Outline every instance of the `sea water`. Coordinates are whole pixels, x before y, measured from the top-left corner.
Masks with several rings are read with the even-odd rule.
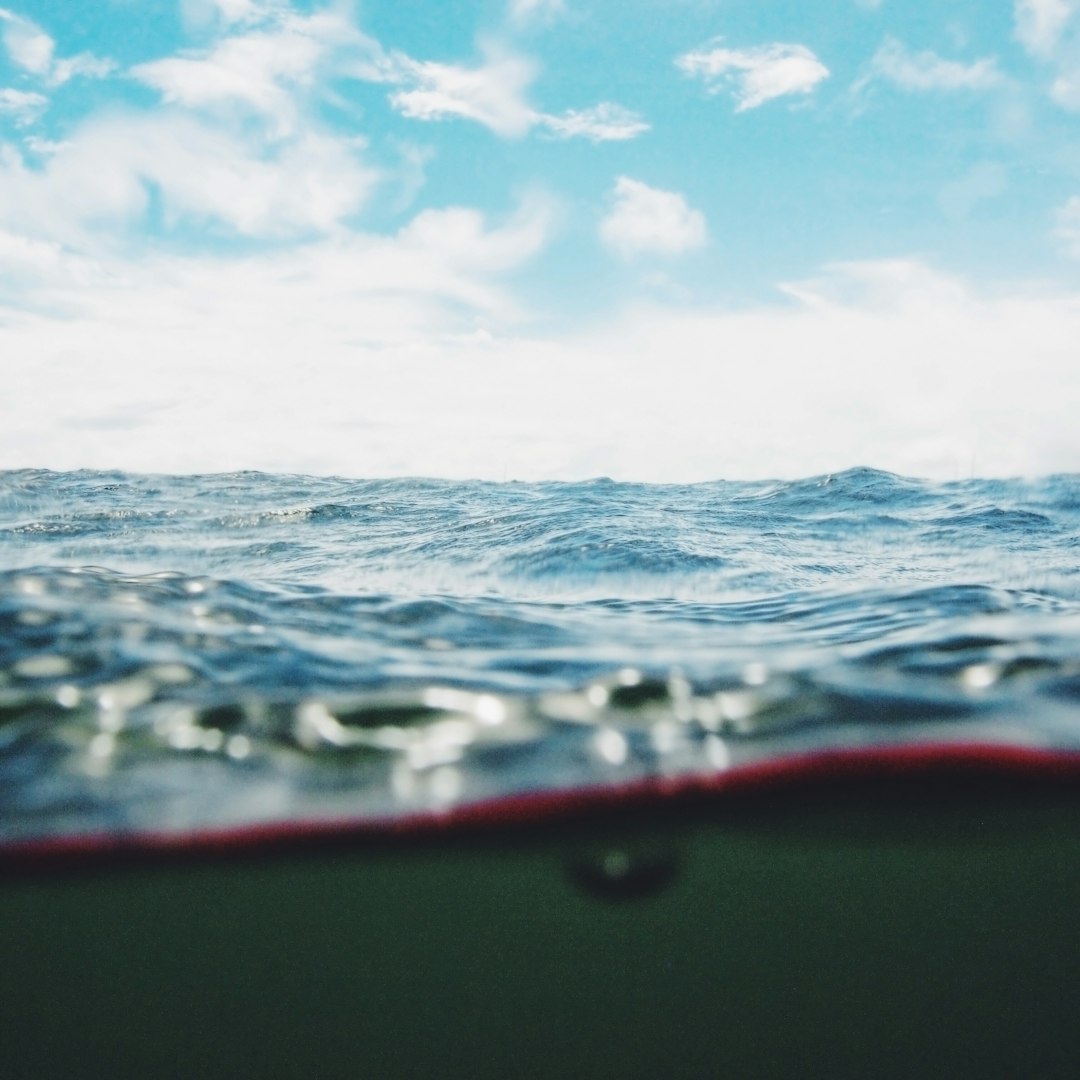
[[[53,837],[163,835],[291,822],[383,822],[421,817],[519,796],[718,776],[757,764],[854,748],[966,745],[1080,751],[1080,476],[932,483],[860,469],[793,482],[646,485],[597,480],[579,483],[489,483],[415,479],[357,480],[243,473],[181,477],[94,472],[0,472],[0,840],[10,843]]]

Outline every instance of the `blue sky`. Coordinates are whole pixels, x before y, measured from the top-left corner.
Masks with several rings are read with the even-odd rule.
[[[751,2],[724,0],[558,0],[330,4],[268,0],[107,0],[94,4],[0,0],[0,364],[9,392],[0,399],[0,464],[200,471],[248,468],[372,475],[411,473],[528,478],[606,475],[655,480],[803,474],[861,464],[939,476],[1080,470],[1080,439],[1072,434],[1080,382],[1080,0]]]

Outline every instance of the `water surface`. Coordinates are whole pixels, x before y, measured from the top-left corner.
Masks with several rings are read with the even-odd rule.
[[[836,749],[970,744],[1068,752],[1080,747],[1080,476],[928,484],[867,469],[793,482],[640,485],[607,481],[535,484],[318,478],[247,473],[188,477],[34,471],[0,472],[0,839],[11,842],[62,835],[163,833],[295,821],[379,821],[431,814],[507,796],[720,775],[753,765]]]

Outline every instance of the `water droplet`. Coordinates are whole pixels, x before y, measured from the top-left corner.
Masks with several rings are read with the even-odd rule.
[[[657,895],[670,886],[678,876],[678,861],[674,852],[668,845],[656,844],[627,844],[614,845],[577,856],[570,860],[567,867],[570,878],[586,892],[603,899],[613,901],[639,899]]]

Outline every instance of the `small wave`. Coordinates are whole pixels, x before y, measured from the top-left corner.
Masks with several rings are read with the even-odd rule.
[[[0,475],[0,837],[179,828],[338,814],[392,817],[514,794],[702,774],[834,748],[977,740],[999,745],[1080,750],[1080,576],[1075,565],[1080,516],[1077,478],[931,484],[864,469],[787,484],[499,484],[268,476],[250,473],[180,478],[28,471]]]

